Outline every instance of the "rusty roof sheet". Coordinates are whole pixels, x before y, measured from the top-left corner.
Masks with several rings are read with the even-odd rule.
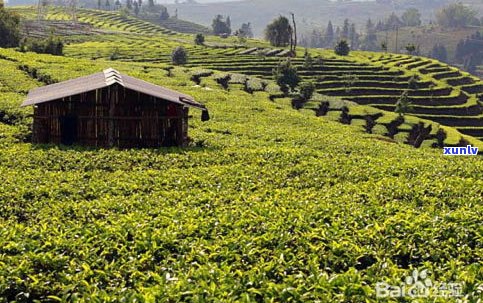
[[[119,73],[116,69],[109,68],[102,72],[46,86],[33,89],[29,92],[27,99],[23,102],[22,106],[33,105],[52,101],[87,92],[117,84],[129,89],[171,102],[199,108],[205,110],[205,106],[195,101],[191,96],[172,90],[132,77]]]

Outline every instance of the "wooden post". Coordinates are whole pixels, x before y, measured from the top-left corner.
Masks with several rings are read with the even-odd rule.
[[[294,56],[296,56],[297,39],[297,31],[296,24],[295,20],[294,13],[291,13],[293,25],[294,38],[293,41],[294,41],[293,45],[293,49],[292,51]]]
[[[118,97],[118,89],[117,85],[114,85],[108,88],[109,110],[108,134],[108,145],[109,147],[113,147],[114,143],[114,130],[115,122],[114,124],[115,109],[115,105],[117,101]]]

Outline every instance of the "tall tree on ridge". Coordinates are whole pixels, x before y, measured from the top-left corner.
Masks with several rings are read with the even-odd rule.
[[[334,34],[335,36],[333,25],[331,21],[329,19],[329,21],[325,35],[325,40],[326,46],[331,47],[334,41]]]
[[[280,47],[284,47],[289,45],[292,35],[292,28],[288,19],[284,16],[280,16],[271,22],[267,27],[265,31],[265,37],[273,46]]]

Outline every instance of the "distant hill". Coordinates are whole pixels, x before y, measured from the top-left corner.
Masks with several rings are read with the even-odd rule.
[[[336,24],[341,24],[345,18],[349,18],[359,25],[363,25],[369,17],[373,20],[383,19],[393,12],[401,15],[407,8],[416,7],[422,12],[423,20],[427,22],[435,18],[434,12],[445,4],[452,2],[451,0],[425,1],[407,0],[398,4],[369,2],[335,2],[327,0],[247,0],[240,1],[205,4],[167,4],[169,11],[173,12],[177,9],[180,18],[209,26],[215,14],[230,15],[233,27],[238,27],[243,22],[251,22],[255,35],[261,36],[266,25],[274,18],[281,14],[295,13],[301,28],[325,27],[330,19]],[[481,13],[483,13],[483,1],[477,0],[465,0],[464,3],[470,4]]]

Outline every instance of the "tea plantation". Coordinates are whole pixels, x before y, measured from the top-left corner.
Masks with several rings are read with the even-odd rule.
[[[432,282],[462,283],[461,297],[420,297],[417,302],[481,302],[483,277],[483,157],[445,157],[439,147],[470,143],[483,149],[482,136],[481,81],[461,71],[429,59],[402,55],[357,52],[341,58],[326,50],[309,50],[321,59],[310,69],[303,69],[303,58],[293,59],[303,77],[317,82],[317,95],[301,109],[294,111],[290,99],[282,97],[277,86],[271,81],[271,71],[284,51],[271,49],[264,42],[251,41],[239,46],[236,40],[207,37],[206,46],[193,46],[192,35],[180,34],[130,17],[126,20],[114,13],[86,10],[79,12],[79,20],[93,25],[100,32],[94,35],[78,33],[70,37],[63,57],[0,49],[0,253],[0,302],[416,302],[411,298],[377,298],[375,287],[380,281],[399,286],[414,269],[429,269]],[[29,144],[32,108],[18,108],[29,89],[96,72],[108,67],[192,95],[210,109],[211,121],[201,122],[195,110],[190,125],[191,146],[185,149],[100,149]],[[416,110],[396,126],[393,110],[396,96],[408,88]],[[187,66],[170,67],[169,56],[174,46],[185,45],[190,55]],[[432,130],[420,149],[406,144],[419,124]],[[53,10],[47,19],[62,20],[63,12]],[[34,16],[32,8],[15,9],[25,17]],[[417,89],[408,87],[409,78],[417,75]],[[367,117],[373,117],[374,126],[367,132]],[[225,88],[221,79],[231,75]],[[328,106],[321,115],[321,103]]]

